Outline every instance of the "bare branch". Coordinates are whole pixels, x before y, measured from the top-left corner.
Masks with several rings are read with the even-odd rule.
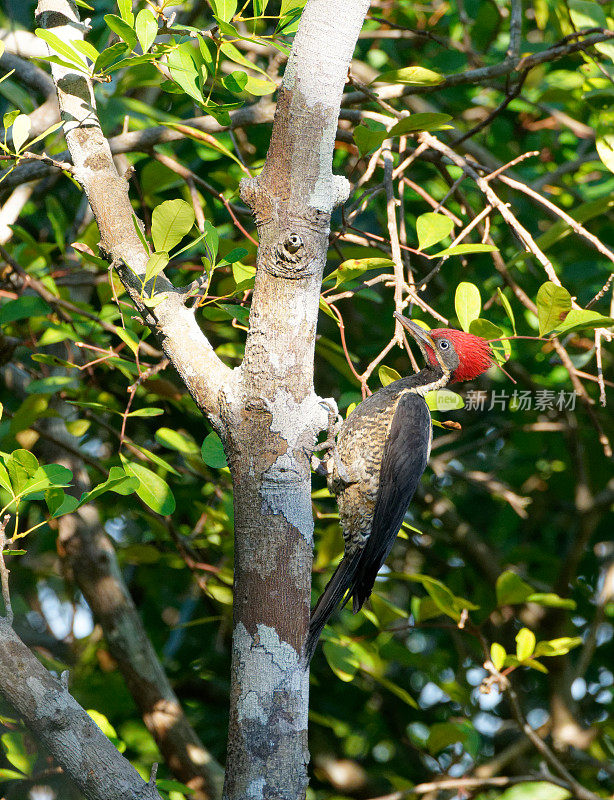
[[[211,417],[214,424],[220,426],[219,394],[225,386],[229,389],[232,383],[232,372],[215,354],[210,344],[198,326],[193,314],[185,307],[181,295],[163,275],[157,277],[156,290],[163,298],[155,307],[148,307],[143,301],[142,292],[146,266],[149,254],[141,244],[129,198],[127,180],[117,174],[108,142],[103,135],[97,115],[92,83],[86,75],[52,63],[52,74],[57,87],[61,112],[65,123],[65,134],[74,167],[74,175],[84,188],[101,232],[101,248],[117,267],[118,274],[140,314],[158,338],[165,353],[180,375],[198,406]],[[67,42],[83,40],[83,28],[72,0],[40,0],[36,12],[38,23]]]

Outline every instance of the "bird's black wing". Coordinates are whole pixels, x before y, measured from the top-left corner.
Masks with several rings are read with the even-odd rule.
[[[398,402],[384,449],[378,491],[370,535],[361,554],[351,589],[355,614],[370,595],[377,574],[392,548],[405,514],[427,464],[431,437],[431,419],[425,400],[419,395],[409,392],[402,395]]]

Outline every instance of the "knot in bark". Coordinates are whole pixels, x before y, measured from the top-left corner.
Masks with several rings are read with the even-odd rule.
[[[278,277],[293,279],[299,279],[313,275],[317,268],[314,248],[309,246],[302,236],[295,232],[291,232],[280,241],[265,249],[264,257],[262,262],[264,267],[269,273]]]

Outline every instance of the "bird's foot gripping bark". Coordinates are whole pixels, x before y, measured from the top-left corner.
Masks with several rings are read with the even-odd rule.
[[[336,443],[336,437],[343,422],[343,419],[339,413],[336,403],[332,398],[321,399],[320,404],[328,411],[327,437],[325,441],[316,446],[315,452],[322,452],[326,455],[330,451],[335,449]],[[316,474],[326,477],[330,474],[329,461],[327,458],[320,459],[314,454],[311,459],[312,468]]]

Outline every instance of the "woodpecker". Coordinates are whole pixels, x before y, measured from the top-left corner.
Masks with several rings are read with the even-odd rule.
[[[449,383],[472,380],[494,364],[488,342],[480,337],[454,329],[436,329],[428,331],[395,312],[396,318],[416,341],[427,363],[426,367],[419,372],[395,381],[364,400],[352,411],[339,430],[336,443],[324,463],[329,490],[336,496],[345,546],[343,558],[313,610],[305,647],[306,661],[311,659],[322,631],[338,604],[353,598],[353,613],[357,613],[371,593],[378,572],[392,548],[408,507],[428,462],[432,439],[431,416],[424,396],[427,392],[445,387]]]

